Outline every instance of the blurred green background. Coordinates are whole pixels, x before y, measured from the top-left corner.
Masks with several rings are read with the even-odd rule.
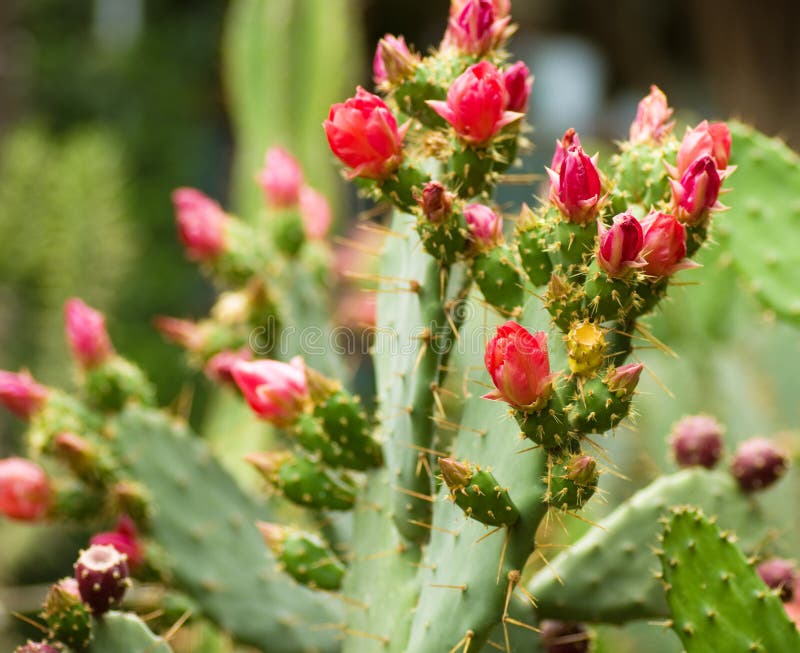
[[[343,98],[358,82],[370,88],[371,57],[376,41],[386,32],[401,33],[422,52],[441,38],[449,2],[373,0],[182,0],[5,0],[0,3],[0,369],[26,366],[47,384],[69,382],[68,356],[62,340],[61,306],[74,293],[106,311],[116,347],[142,365],[158,385],[162,403],[171,402],[188,384],[198,391],[193,420],[201,423],[206,388],[188,368],[176,349],[165,344],[150,325],[155,314],[200,316],[212,302],[211,288],[183,256],[175,236],[169,192],[181,184],[198,187],[246,216],[259,211],[259,192],[251,180],[268,145],[282,143],[298,154],[311,181],[334,198],[339,230],[344,230],[361,202],[338,179],[320,126],[330,102]],[[737,116],[800,147],[800,40],[796,39],[800,6],[790,1],[715,0],[652,2],[644,0],[515,0],[512,13],[520,26],[511,48],[537,76],[529,112],[538,149],[524,161],[526,170],[540,172],[555,138],[571,125],[596,146],[624,136],[638,100],[653,82],[663,87],[684,121]],[[659,336],[681,352],[680,362],[653,361],[653,366],[677,395],[666,408],[655,382],[643,402],[638,447],[616,443],[615,457],[635,482],[609,491],[625,496],[664,465],[664,431],[681,412],[709,407],[727,422],[734,438],[795,428],[800,417],[791,387],[790,361],[800,361],[795,330],[764,318],[761,308],[714,273],[727,268],[712,255],[703,274],[711,289],[702,295],[686,288],[655,326]],[[60,563],[34,550],[21,565],[7,547],[0,562],[0,583],[51,580]],[[0,456],[15,451],[20,425],[0,415]],[[508,208],[530,198],[531,188],[513,187],[499,196]],[[33,536],[0,538],[21,550]],[[732,379],[748,379],[740,389]]]

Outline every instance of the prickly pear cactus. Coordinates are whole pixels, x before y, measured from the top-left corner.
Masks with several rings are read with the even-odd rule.
[[[39,384],[27,372],[0,374],[0,401],[29,423],[28,447],[48,468],[18,458],[0,462],[0,510],[17,519],[67,518],[100,525],[118,519],[116,530],[97,533],[92,545],[113,547],[125,559],[115,569],[187,594],[198,616],[237,643],[272,652],[431,653],[589,650],[594,637],[581,622],[619,623],[672,616],[688,650],[709,650],[699,620],[729,613],[745,621],[740,592],[709,609],[701,565],[725,564],[738,576],[742,554],[701,518],[677,512],[659,545],[660,526],[675,505],[699,505],[754,552],[771,530],[754,496],[784,475],[789,458],[768,439],[755,438],[738,450],[728,471],[710,469],[720,462],[722,442],[709,417],[690,419],[671,441],[680,466],[702,466],[657,479],[595,526],[583,511],[604,495],[602,482],[615,467],[602,444],[634,416],[642,368],[637,346],[671,352],[650,330],[662,301],[691,275],[695,257],[715,232],[737,145],[743,144],[742,170],[764,156],[767,172],[776,165],[760,136],[706,120],[677,138],[665,94],[652,86],[617,153],[605,162],[585,151],[572,128],[557,142],[539,204],[523,208],[513,226],[492,198],[495,187],[513,177],[515,157],[529,146],[524,116],[533,81],[524,62],[511,63],[505,45],[513,30],[507,1],[455,0],[441,46],[422,57],[400,37],[384,36],[374,57],[375,94],[358,87],[353,97],[330,107],[323,134],[349,179],[380,208],[360,223],[362,238],[342,238],[350,248],[373,257],[372,265],[341,251],[337,262],[325,239],[333,215],[289,151],[271,148],[257,177],[266,210],[238,218],[195,189],[178,189],[173,196],[179,233],[187,252],[222,289],[209,317],[196,321],[160,317],[156,324],[215,383],[241,398],[274,435],[247,457],[263,484],[244,489],[223,463],[226,432],[205,443],[179,417],[153,407],[153,391],[141,371],[115,351],[100,313],[73,299],[67,314],[67,337],[78,367],[79,391],[75,397]],[[781,631],[757,637],[764,624],[752,620],[730,642],[790,642],[798,635],[776,616],[775,598],[765,593],[768,617]],[[133,618],[114,615],[89,628],[93,651],[129,628],[131,643],[144,636]],[[542,568],[557,527],[585,522],[591,530]],[[354,383],[348,372],[369,354],[375,367],[374,384]],[[654,574],[660,549],[669,592]],[[242,21],[255,6],[242,2],[236,15]],[[758,585],[742,571],[744,594]],[[783,265],[768,282],[783,283]],[[748,247],[764,245],[748,232]]]

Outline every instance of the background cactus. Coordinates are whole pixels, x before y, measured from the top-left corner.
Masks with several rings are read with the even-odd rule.
[[[455,2],[441,47],[422,58],[397,39],[382,41],[375,73],[383,97],[359,89],[354,97],[333,107],[324,125],[329,144],[363,193],[392,208],[388,222],[367,225],[385,236],[373,288],[378,294],[376,327],[372,341],[377,407],[350,392],[345,366],[329,343],[317,349],[300,327],[314,325],[318,338],[332,337],[328,250],[308,224],[299,175],[286,176],[290,155],[269,156],[260,177],[268,210],[255,209],[241,190],[239,220],[197,192],[175,204],[186,250],[223,289],[210,317],[199,322],[160,320],[161,331],[187,348],[192,361],[223,386],[237,386],[256,415],[276,429],[269,448],[247,456],[271,485],[268,503],[246,490],[179,418],[155,408],[142,372],[114,354],[102,322],[89,312],[66,328],[82,373],[77,396],[32,385],[27,375],[4,375],[0,399],[29,422],[29,451],[46,461],[53,492],[39,499],[48,515],[98,525],[124,515],[137,523],[116,548],[132,562],[139,531],[147,547],[138,577],[187,594],[191,605],[177,622],[207,620],[237,643],[265,651],[426,652],[552,650],[553,633],[571,632],[584,650],[591,644],[584,625],[541,624],[541,619],[617,623],[670,615],[687,650],[706,650],[715,630],[700,625],[698,602],[679,599],[704,586],[703,569],[725,563],[734,598],[763,593],[766,618],[776,625],[764,650],[790,650],[799,635],[755,571],[743,571],[744,556],[693,510],[674,510],[657,555],[659,529],[673,507],[691,503],[714,515],[723,527],[742,531],[742,546],[755,551],[771,523],[748,493],[778,481],[787,463],[780,450],[756,483],[743,481],[740,451],[731,473],[698,468],[663,477],[622,504],[596,528],[541,569],[558,525],[580,522],[616,466],[604,436],[631,418],[642,370],[638,343],[670,353],[651,332],[647,320],[679,286],[675,273],[694,266],[719,219],[718,191],[731,174],[729,129],[722,123],[701,123],[680,141],[672,135],[671,110],[655,86],[644,100],[620,155],[602,162],[584,152],[573,130],[560,141],[550,167],[549,196],[502,235],[502,216],[491,197],[525,140],[520,122],[531,86],[524,65],[509,66],[504,45],[512,30],[505,3]],[[142,645],[169,649],[133,616],[113,613],[92,622],[90,651]],[[785,151],[738,127],[732,144],[745,143],[739,175],[772,156],[760,189],[771,191],[774,177],[795,174]],[[742,618],[745,602],[718,597],[731,642],[762,642],[759,622]],[[264,7],[242,2],[232,20],[251,30]],[[76,330],[104,345],[101,362],[75,347]],[[285,204],[270,197],[269,176],[289,190]],[[660,554],[669,591],[652,575]],[[3,479],[12,503],[18,478]],[[232,45],[253,47],[252,37]],[[771,283],[788,272],[780,265]]]

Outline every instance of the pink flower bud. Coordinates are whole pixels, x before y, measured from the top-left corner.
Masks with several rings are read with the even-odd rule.
[[[29,419],[43,407],[47,399],[48,391],[46,387],[36,383],[32,376],[26,371],[16,373],[0,370],[0,402],[10,411],[22,419]]]
[[[103,362],[113,354],[114,350],[107,332],[104,314],[90,307],[78,298],[72,298],[66,302],[64,310],[67,338],[75,358],[84,368],[91,368]]]
[[[633,393],[638,384],[644,365],[640,363],[631,363],[613,369],[607,376],[605,380],[610,390],[615,393],[629,395]]]
[[[580,145],[573,145],[566,150],[559,172],[548,168],[551,184],[550,199],[566,215],[570,222],[578,224],[585,224],[594,218],[598,211],[601,197],[602,187],[598,169],[595,160],[584,153]]]
[[[163,337],[167,340],[179,345],[190,352],[196,352],[200,351],[204,348],[206,341],[206,334],[201,326],[194,322],[187,320],[165,316],[157,316],[154,320],[154,324]]]
[[[560,172],[562,164],[565,158],[567,150],[573,146],[580,146],[581,145],[579,137],[574,128],[569,128],[565,133],[561,140],[556,140],[556,146],[550,167],[554,172]]]
[[[348,176],[376,179],[383,179],[391,175],[401,163],[403,156],[403,140],[410,123],[398,127],[396,119],[382,99],[358,86],[356,96],[343,103],[334,104],[331,108],[328,119],[323,124],[331,150],[351,170]]]
[[[630,142],[636,144],[650,142],[660,144],[670,133],[674,125],[674,121],[670,121],[673,111],[668,105],[666,96],[657,86],[652,85],[648,96],[642,99],[638,106],[636,117],[630,127]]]
[[[497,328],[497,334],[487,344],[484,360],[487,369],[497,389],[483,396],[488,399],[503,400],[516,408],[527,409],[538,408],[549,395],[555,375],[550,373],[549,359],[547,345],[547,334],[543,332],[531,333],[515,321],[509,321]]]
[[[234,366],[239,362],[252,360],[252,353],[248,348],[244,348],[238,351],[222,351],[216,354],[209,359],[205,366],[204,371],[207,377],[215,382],[223,384],[235,384],[232,371]]]
[[[376,85],[381,86],[398,83],[411,74],[419,63],[419,57],[411,53],[403,36],[397,37],[387,33],[378,43],[373,60],[373,78]]]
[[[142,546],[136,526],[132,519],[126,515],[122,515],[113,531],[103,532],[95,534],[90,541],[90,545],[109,545],[114,547],[118,552],[127,556],[127,561],[132,568],[136,568],[143,562],[144,554]]]
[[[528,101],[533,85],[534,80],[530,74],[528,68],[524,62],[518,61],[503,72],[504,82],[508,96],[506,108],[509,111],[525,113],[528,106]]]
[[[612,227],[608,227],[599,219],[598,226],[599,247],[597,255],[598,264],[609,276],[616,277],[624,276],[632,268],[641,267],[646,263],[640,256],[644,243],[643,232],[640,222],[630,213],[623,213],[614,217]]]
[[[446,102],[430,100],[426,103],[451,125],[459,137],[467,143],[478,145],[486,144],[498,131],[507,125],[523,117],[523,114],[504,110],[509,99],[502,76],[493,64],[485,60],[470,67],[458,77],[448,91]]]
[[[175,209],[180,240],[184,244],[188,257],[193,260],[208,260],[218,257],[225,249],[225,227],[228,218],[218,203],[208,197],[200,191],[190,188],[179,188],[174,191],[172,195],[173,204]]]
[[[453,202],[453,194],[448,191],[443,184],[437,181],[429,181],[423,188],[422,195],[420,202],[425,217],[432,223],[439,223],[444,221],[451,214]]]
[[[468,204],[464,210],[464,215],[471,238],[480,250],[490,249],[502,242],[503,237],[502,222],[502,218],[488,207],[481,204]]]
[[[492,4],[494,12],[496,18],[504,18],[510,14],[511,8],[511,0],[492,0]],[[463,9],[470,0],[452,0],[450,7],[450,17],[457,16]]]
[[[699,158],[707,155],[712,157],[718,170],[722,171],[726,170],[730,156],[732,139],[729,129],[724,122],[710,123],[703,121],[693,129],[687,128],[677,155],[677,166],[670,170],[673,177],[677,179],[682,177],[689,167]]]
[[[326,197],[309,186],[305,186],[301,189],[299,198],[301,219],[306,237],[310,240],[323,240],[329,232],[333,218],[331,208]]]
[[[686,231],[683,225],[672,215],[654,211],[649,214],[641,223],[644,230],[644,243],[642,255],[646,263],[643,269],[647,274],[657,277],[668,276],[679,270],[698,266],[686,258]]]
[[[303,183],[303,173],[298,161],[285,149],[281,147],[272,147],[266,153],[264,166],[259,173],[257,179],[264,193],[265,199],[268,206],[279,208],[290,208],[296,206],[299,200],[300,190]]]
[[[271,360],[241,361],[233,366],[233,377],[251,408],[261,418],[278,426],[284,426],[292,423],[304,409],[309,400],[309,390],[303,361],[299,356],[287,363]]]
[[[460,6],[457,12],[450,17],[447,30],[442,45],[444,49],[454,48],[466,54],[479,55],[485,54],[496,46],[503,37],[510,20],[508,15],[501,16],[496,13],[494,3],[490,0],[466,0]]]
[[[48,479],[44,471],[40,466],[33,462],[22,458],[14,457],[0,460],[0,512],[8,518],[21,521],[37,521],[43,518],[49,510],[51,503],[51,491]]]
[[[709,211],[714,208],[722,208],[717,202],[721,188],[721,179],[714,160],[709,154],[695,160],[685,172],[679,182],[671,180],[673,199],[677,216],[682,222],[691,225],[701,223]]]

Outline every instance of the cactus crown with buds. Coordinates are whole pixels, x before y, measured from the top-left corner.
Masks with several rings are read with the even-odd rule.
[[[323,127],[331,150],[361,192],[392,210],[388,224],[371,226],[384,235],[378,273],[354,274],[377,283],[377,323],[371,341],[377,389],[374,403],[352,393],[343,358],[298,340],[304,326],[330,337],[328,246],[321,240],[331,220],[325,200],[306,184],[298,162],[284,148],[271,149],[258,179],[265,195],[266,224],[244,222],[198,191],[183,188],[173,194],[179,232],[188,254],[225,288],[209,317],[197,322],[160,317],[156,325],[214,380],[242,397],[265,429],[280,431],[274,450],[247,453],[273,500],[268,507],[244,489],[183,422],[154,408],[154,391],[142,372],[114,351],[101,314],[75,299],[67,307],[67,332],[78,363],[81,394],[73,396],[39,385],[26,373],[0,375],[0,401],[28,421],[31,454],[60,460],[52,484],[40,467],[14,459],[0,462],[0,511],[12,518],[120,519],[116,530],[99,533],[75,565],[78,594],[55,587],[44,609],[51,639],[81,650],[169,650],[139,620],[108,609],[119,605],[133,571],[191,596],[200,614],[244,644],[275,653],[431,653],[504,650],[588,651],[593,638],[581,621],[614,622],[671,617],[690,652],[693,629],[712,642],[714,629],[686,587],[702,570],[678,534],[689,534],[715,582],[731,569],[730,587],[742,580],[747,595],[722,588],[701,598],[735,619],[755,605],[772,628],[769,641],[793,651],[798,639],[775,595],[762,602],[758,591],[768,592],[734,544],[694,509],[668,510],[691,502],[734,529],[761,523],[749,494],[778,481],[788,460],[769,440],[753,439],[736,452],[729,473],[712,469],[722,456],[722,428],[710,417],[678,421],[671,439],[676,461],[687,469],[655,481],[531,578],[529,565],[551,522],[577,516],[595,495],[611,463],[600,442],[631,416],[643,367],[634,350],[635,337],[657,343],[644,324],[708,241],[730,173],[731,136],[726,124],[703,122],[677,140],[666,97],[656,86],[640,104],[627,141],[605,162],[585,151],[572,128],[556,144],[542,203],[506,221],[492,194],[529,143],[524,116],[533,81],[524,62],[509,63],[510,7],[502,0],[454,0],[442,46],[422,57],[400,37],[384,36],[373,59],[377,95],[359,86],[352,98],[332,106]],[[281,500],[305,510],[302,526],[281,524]],[[752,624],[730,636],[730,642],[756,641]],[[667,589],[651,574],[660,557]],[[719,619],[734,631],[740,621]],[[65,633],[66,619],[80,636]],[[46,643],[21,650],[48,650]]]

